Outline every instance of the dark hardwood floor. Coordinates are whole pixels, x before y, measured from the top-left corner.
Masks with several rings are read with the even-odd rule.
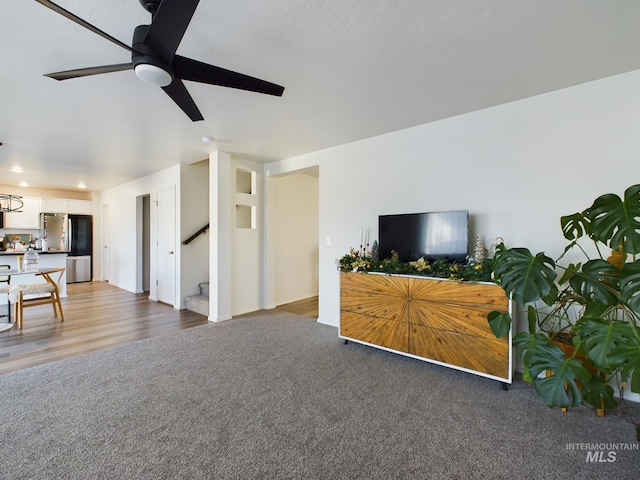
[[[119,345],[173,333],[184,329],[208,323],[207,317],[185,310],[178,311],[167,305],[148,300],[148,294],[134,294],[112,286],[105,282],[91,282],[67,285],[68,297],[62,300],[65,319],[64,323],[54,317],[51,305],[31,307],[24,310],[24,329],[13,328],[0,333],[0,374],[14,371]],[[317,296],[313,298],[280,306],[277,309],[317,319]]]

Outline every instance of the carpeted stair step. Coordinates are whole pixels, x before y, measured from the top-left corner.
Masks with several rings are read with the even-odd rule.
[[[209,297],[202,295],[194,295],[185,297],[185,305],[187,310],[193,311],[202,315],[207,316],[209,315]]]

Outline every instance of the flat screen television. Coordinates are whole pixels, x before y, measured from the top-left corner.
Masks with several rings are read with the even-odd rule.
[[[463,264],[468,254],[469,235],[468,218],[469,214],[468,210],[447,211],[405,214],[385,215],[379,216],[379,259],[390,258],[393,251],[397,252],[401,261],[405,262],[414,261],[423,256],[425,260],[432,261],[439,258],[443,258]]]

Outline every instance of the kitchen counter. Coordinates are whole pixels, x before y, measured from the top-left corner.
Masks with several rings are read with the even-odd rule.
[[[40,255],[61,254],[65,254],[65,255],[69,253],[68,251],[57,251],[49,250],[44,252],[40,250],[34,250]],[[8,250],[6,251],[0,251],[0,255],[23,255],[27,253],[27,251],[22,251]]]
[[[43,252],[37,251],[39,255],[38,264],[40,268],[49,268],[66,267],[67,257],[68,252],[52,251]],[[0,252],[0,264],[4,264],[9,265],[11,269],[17,269],[17,257],[25,254],[27,252],[9,250],[5,252]],[[25,274],[18,277],[12,278],[12,283],[17,282],[24,284],[34,283],[43,281],[41,277],[31,274]],[[62,297],[67,297],[66,280],[66,271],[62,277],[60,283],[60,293]],[[0,295],[0,305],[6,304],[6,295]],[[0,307],[1,311],[5,307]]]

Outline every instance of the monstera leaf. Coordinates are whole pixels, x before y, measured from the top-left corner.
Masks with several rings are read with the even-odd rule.
[[[622,269],[619,280],[622,299],[630,308],[636,312],[640,312],[640,260],[636,260],[635,262],[625,264]]]
[[[508,313],[504,312],[496,311],[492,311],[487,316],[490,327],[496,338],[500,338],[508,334],[512,323],[512,318]]]
[[[588,383],[583,390],[582,394],[583,394],[584,401],[591,405],[597,409],[601,408],[601,402],[604,401],[604,409],[615,409],[618,404],[614,397],[615,393],[613,388],[599,375],[592,375]]]
[[[612,373],[616,371],[621,371],[623,380],[631,378],[631,390],[640,394],[640,329],[631,322],[617,321],[608,321],[600,319],[583,319],[574,328],[584,342],[587,358],[599,369],[608,373]]]
[[[623,199],[614,194],[606,194],[598,197],[587,211],[586,215],[590,222],[590,235],[593,239],[604,243],[614,250],[623,245],[625,253],[632,254],[640,254],[640,183],[629,187],[625,191]]]
[[[584,349],[588,359],[597,369],[607,373],[612,373],[621,368],[629,359],[625,351],[619,348],[633,342],[633,333],[631,324],[626,322],[616,321],[612,321],[596,318],[582,318],[574,327],[574,331],[576,331],[581,338],[584,344]]]
[[[590,226],[589,219],[586,215],[587,211],[561,217],[561,226],[564,236],[568,240],[575,240],[589,233]],[[573,246],[573,242],[565,251]]]
[[[624,379],[630,379],[629,383],[631,391],[636,393],[640,393],[640,338],[636,337],[636,341],[618,347],[616,353],[627,359],[627,362],[621,371],[621,377]]]
[[[606,305],[616,305],[620,302],[619,287],[619,282],[620,270],[614,265],[602,259],[590,260],[583,265],[581,271],[574,272],[569,282],[573,289],[577,292],[584,298],[586,302],[594,301]]]
[[[542,253],[533,256],[527,248],[512,248],[501,251],[495,260],[495,275],[500,282],[507,295],[511,295],[514,301],[520,304],[524,304],[543,299],[549,306],[556,299],[558,291],[555,281],[557,275],[554,268],[556,263],[550,258]]]
[[[567,358],[559,346],[552,344],[545,335],[539,334],[532,335],[527,332],[523,332],[515,336],[513,343],[520,348],[520,353],[525,367],[533,382],[536,393],[550,408],[578,406],[583,403],[582,387],[588,385],[592,376],[582,361],[575,358]],[[539,376],[548,371],[550,376]]]

